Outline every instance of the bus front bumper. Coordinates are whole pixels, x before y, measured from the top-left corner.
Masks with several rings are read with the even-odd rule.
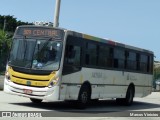
[[[51,88],[47,87],[40,88],[27,86],[16,84],[10,81],[8,81],[5,77],[4,84],[4,92],[14,95],[22,96],[25,97],[38,99],[50,101],[59,101],[59,86],[55,86]]]

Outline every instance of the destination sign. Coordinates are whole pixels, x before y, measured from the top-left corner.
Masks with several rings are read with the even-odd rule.
[[[61,33],[64,33],[60,30],[49,28],[35,27],[19,27],[17,30],[15,35],[31,36],[35,36],[46,37],[57,37],[61,38],[63,34]]]

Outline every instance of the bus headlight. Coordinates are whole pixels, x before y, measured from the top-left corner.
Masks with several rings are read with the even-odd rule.
[[[56,77],[52,79],[48,87],[50,88],[56,85],[57,85],[58,81],[59,81],[59,77]]]
[[[10,75],[8,71],[6,71],[5,74],[6,79],[10,82]]]

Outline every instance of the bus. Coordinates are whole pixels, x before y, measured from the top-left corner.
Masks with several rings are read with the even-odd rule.
[[[154,53],[148,50],[135,47],[117,42],[107,39],[100,38],[70,30],[58,28],[42,26],[18,26],[13,37],[12,45],[6,69],[4,84],[4,92],[11,94],[29,98],[34,103],[39,103],[44,100],[49,101],[71,101],[75,100],[81,106],[86,106],[91,100],[95,100],[112,98],[116,99],[116,102],[126,105],[132,105],[134,97],[144,97],[151,94],[152,90]]]

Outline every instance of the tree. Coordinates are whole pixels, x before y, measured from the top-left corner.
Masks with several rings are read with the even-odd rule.
[[[154,63],[154,79],[156,80],[160,78],[160,63]]]
[[[25,22],[19,21],[21,20],[17,21],[17,18],[14,18],[14,17],[10,15],[4,16],[0,15],[0,71],[4,71],[5,69],[6,64],[9,52],[11,45],[11,39],[15,30],[17,26],[24,25],[32,25],[32,23]]]
[[[7,32],[5,32],[2,30],[0,30],[0,71],[1,71],[5,70],[5,66],[7,61],[8,56],[11,44],[11,40],[12,36],[7,34]]]
[[[156,80],[160,79],[160,62],[158,61],[154,61],[154,73],[153,84],[153,88],[156,88],[156,82],[155,84]]]
[[[2,29],[3,31],[4,27],[4,23],[5,25],[5,31],[14,32],[17,26],[24,25],[32,25],[32,23],[25,22],[19,21],[21,20],[17,21],[17,18],[14,18],[14,17],[10,15],[4,16],[0,15],[0,29]]]

